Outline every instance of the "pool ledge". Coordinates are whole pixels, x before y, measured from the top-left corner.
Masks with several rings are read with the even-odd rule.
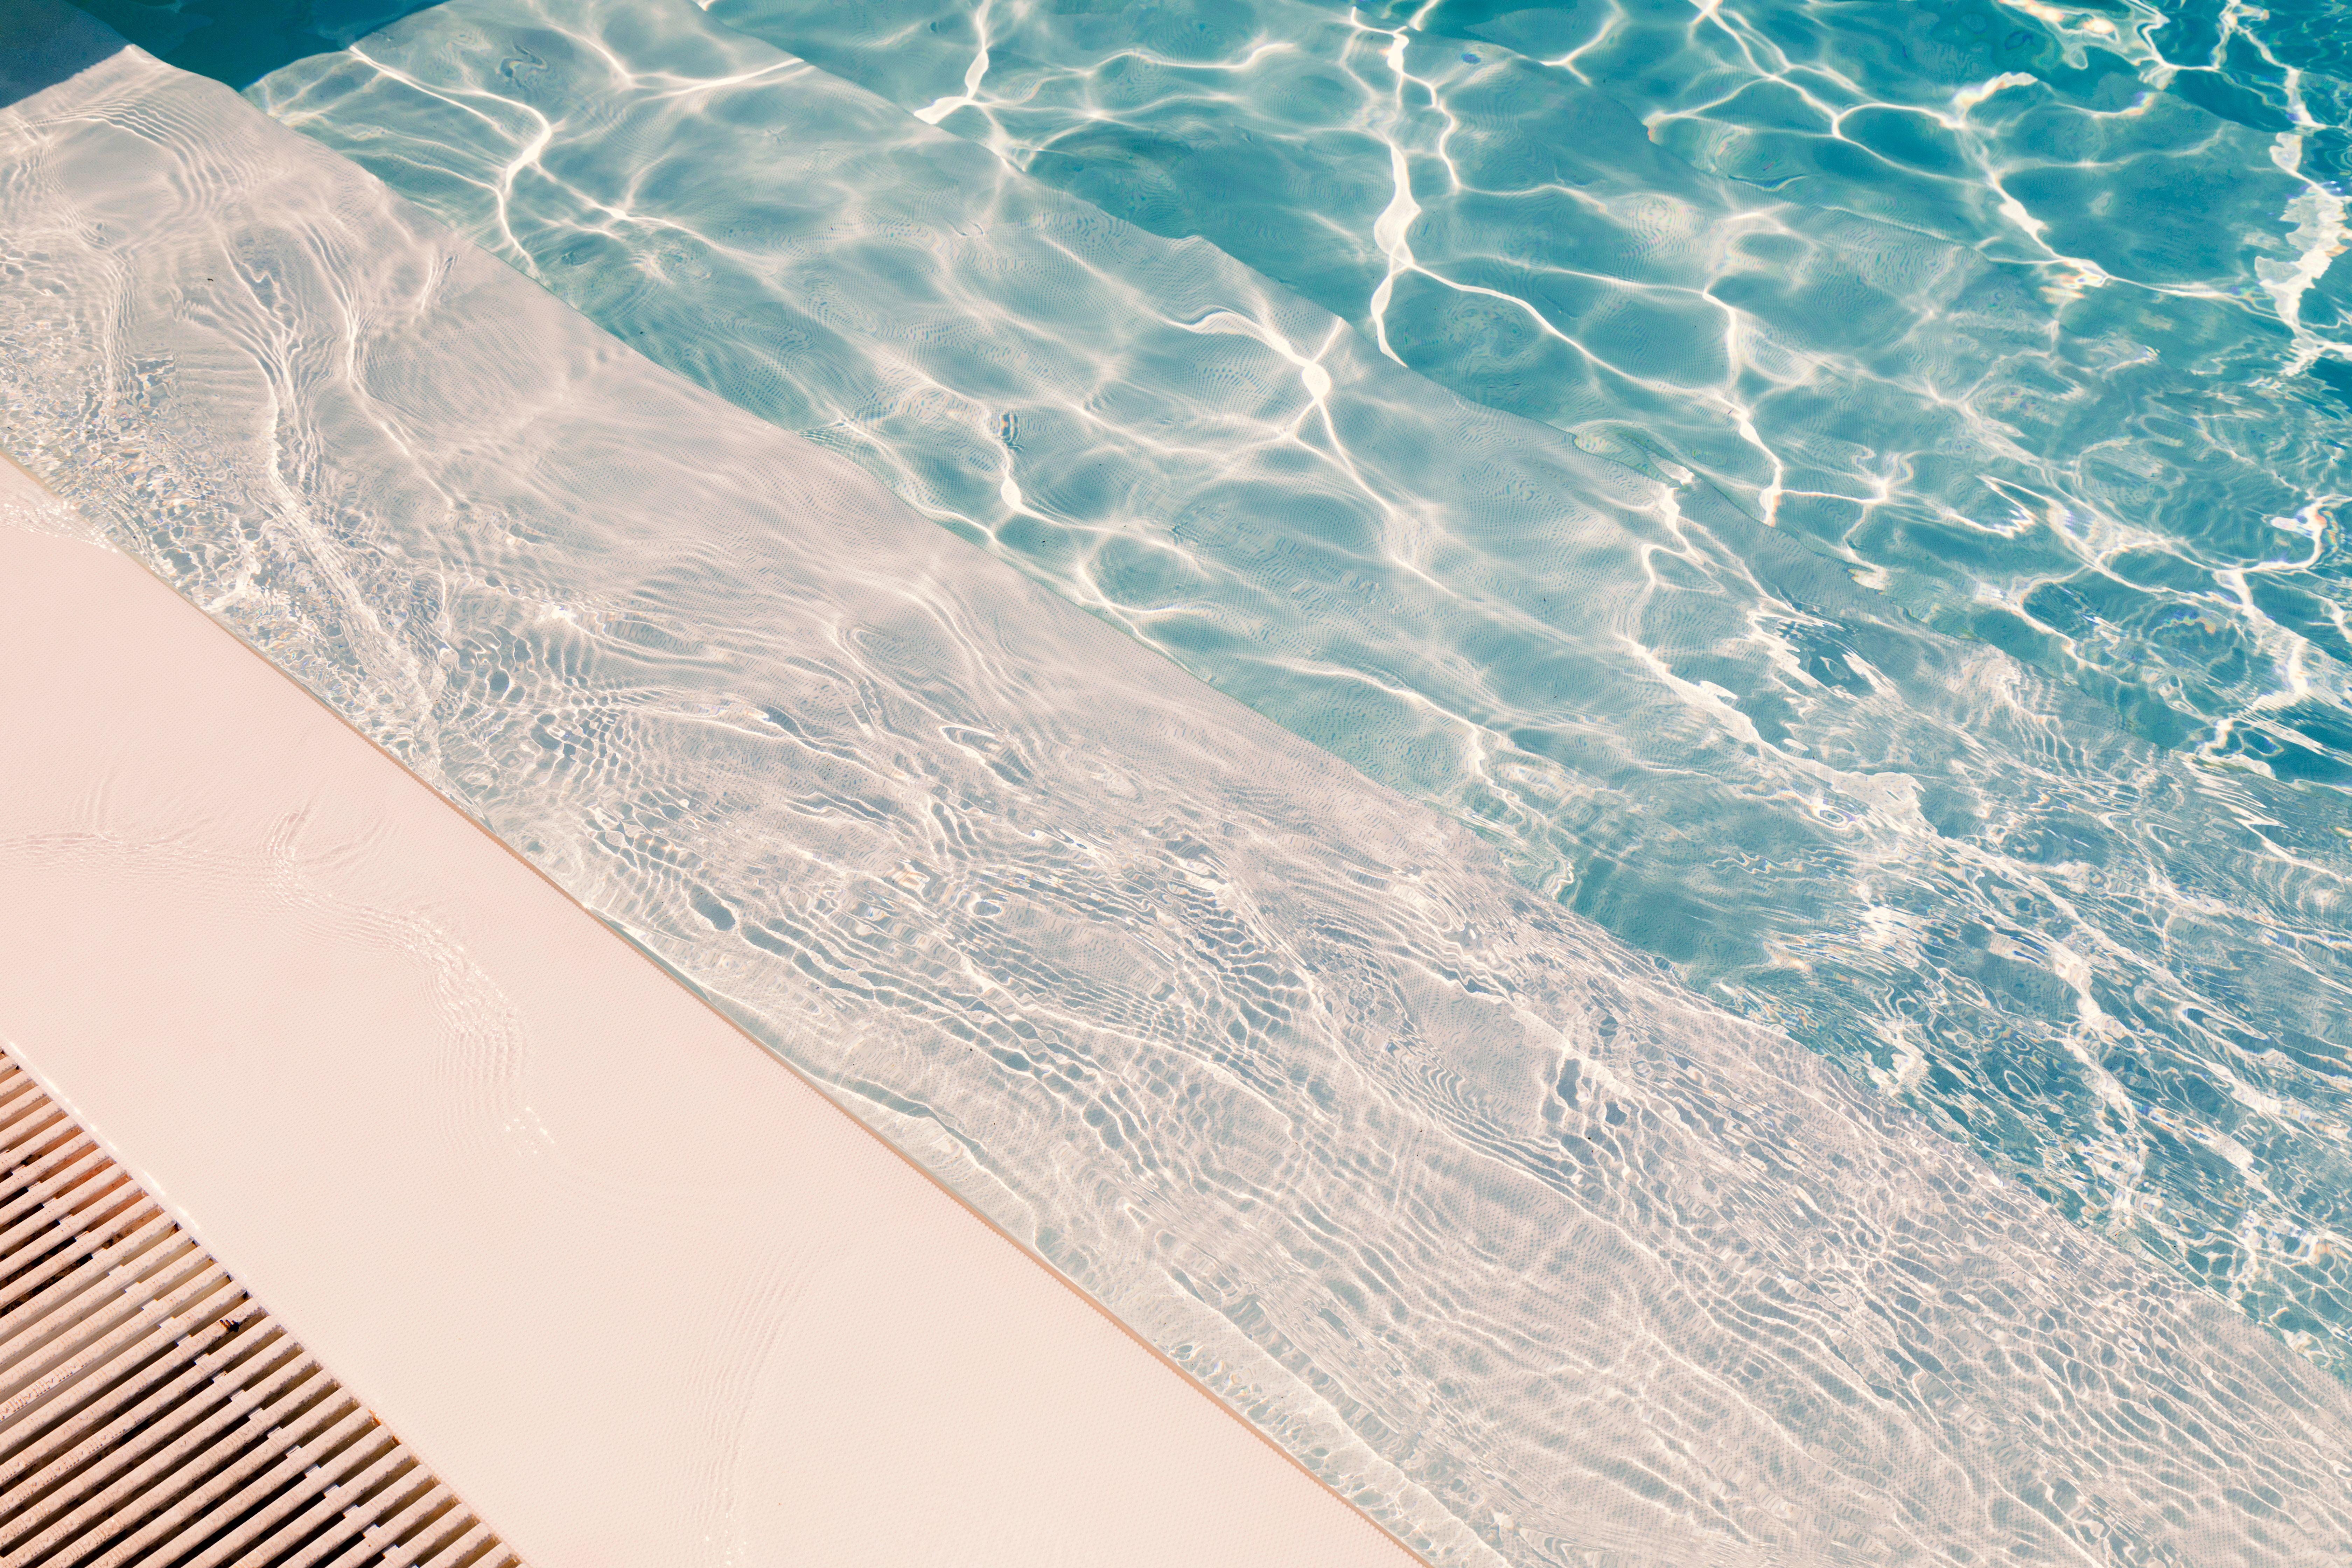
[[[121,553],[0,523],[0,1039],[159,1201],[536,1568],[780,1563],[1408,1565],[1414,1558],[1070,1286],[751,1040],[290,680]]]

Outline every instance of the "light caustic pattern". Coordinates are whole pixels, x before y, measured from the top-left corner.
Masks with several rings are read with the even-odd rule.
[[[1160,240],[927,125],[1019,125],[963,104],[1025,58],[971,52],[969,21],[886,29],[866,6],[872,58],[935,66],[939,90],[897,89],[918,115],[676,5],[457,4],[279,73],[252,96],[380,176],[661,363],[850,456],[935,519],[1410,796],[1483,833],[1532,887],[1674,962],[1696,984],[1856,1068],[2086,1224],[2210,1287],[2322,1362],[2352,1366],[2352,1035],[2344,960],[2351,809],[2333,792],[2120,732],[2073,662],[2074,682],[2040,676],[1998,646],[2002,550],[2086,560],[2069,524],[1948,527],[1899,574],[1799,527],[1788,473],[1769,527],[1757,494],[1655,454],[1706,446],[1706,422],[1733,406],[1622,376],[1597,380],[1572,435],[1450,395],[1397,366],[1363,333],[1195,239]],[[1607,250],[1629,271],[1683,266],[1698,281],[1739,248],[1714,226],[1782,245],[1782,261],[1726,274],[1810,304],[1797,322],[1968,344],[1997,320],[1914,294],[1939,277],[2038,310],[2048,273],[2004,270],[1917,231],[1764,201],[1652,145],[1622,111],[1574,83],[1513,156],[1582,160],[1530,239]],[[1241,96],[1223,76],[1203,121],[1194,178],[1229,195],[1220,245],[1282,231],[1344,247],[1350,209],[1376,227],[1392,201],[1386,145],[1323,123],[1358,102],[1348,74],[1268,34],[1247,48],[1291,62],[1282,92]],[[2126,591],[2116,572],[2147,570],[2151,616],[2192,607],[2199,619],[2167,636],[2236,637],[2247,605],[2318,580],[2336,545],[2261,525],[2263,542],[2321,567],[2235,571],[2235,600],[2153,565],[2213,546],[2168,533],[2163,551],[2107,555],[2098,581]],[[1742,406],[1811,406],[1833,424],[1893,419],[1906,405],[1893,383],[1831,385],[1864,363],[1817,346],[1810,359],[1749,311],[1739,340],[1791,378]],[[2202,321],[2235,323],[2274,371],[2295,350],[2259,302],[2189,295]],[[1966,466],[1953,424],[1921,427],[1896,511]],[[2110,340],[2058,339],[2050,319],[2031,361],[2093,390]],[[2317,692],[2331,656],[2307,643],[2236,661],[2248,691],[2293,671]],[[1397,48],[1395,34],[1306,9],[1367,71]],[[2166,448],[2200,484],[2251,485],[2252,459]],[[1993,642],[1926,631],[1904,609],[1973,615]],[[1279,158],[1216,163],[1236,123]],[[1353,273],[1362,299],[1392,279],[1376,247]],[[1133,49],[1096,71],[1094,93],[1150,63]],[[1406,342],[1403,269],[1389,296],[1391,347]],[[1335,144],[1381,148],[1356,185]],[[1252,208],[1243,174],[1292,175]],[[1250,113],[1293,115],[1306,127],[1285,143]],[[1423,222],[1407,229],[1417,267],[1438,265]]]
[[[2352,1393],[2205,1294],[2069,1226],[2034,1196],[1785,1037],[1706,1007],[1643,957],[1508,878],[1472,837],[1216,693],[915,514],[855,466],[672,376],[233,94],[126,52],[0,117],[0,444],[581,896],[887,1131],[1340,1488],[1444,1563],[2341,1560],[2352,1547]],[[1328,389],[1266,347],[1213,361],[1234,418],[1353,432],[1360,452],[1402,446],[1415,426],[1381,406],[1386,361],[1327,358]],[[600,100],[608,146],[699,121],[772,125],[721,53],[694,82],[647,72],[667,104]],[[1503,486],[1507,447],[1463,410],[1447,457]],[[1046,202],[1009,228],[1078,245],[1076,216]],[[1301,472],[1343,471],[1330,436],[1276,443]],[[898,176],[916,142],[863,143],[866,177]],[[629,42],[619,27],[570,42],[608,71]],[[1139,350],[1064,308],[1108,364]],[[444,34],[443,65],[464,62],[470,22]],[[854,205],[826,219],[876,233],[885,219]]]
[[[1359,325],[1392,357],[1473,398],[1698,474],[1747,511],[1805,536],[1932,625],[1981,637],[2092,689],[2159,742],[2260,759],[2280,773],[2352,781],[2345,638],[2326,521],[2352,487],[2337,427],[2352,405],[2352,342],[2326,271],[2346,240],[2340,162],[2352,85],[2291,62],[2316,49],[2266,43],[2234,6],[2204,33],[2156,13],[1969,1],[1886,7],[1462,5],[1405,0],[1390,14],[1291,0],[1098,7],[1019,0],[889,0],[857,5],[712,0],[711,13],[984,143],[1013,165],[1160,234],[1197,235]]]

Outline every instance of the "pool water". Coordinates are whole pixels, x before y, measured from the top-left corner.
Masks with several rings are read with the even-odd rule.
[[[1413,7],[1390,15],[1296,0],[1184,6],[719,4],[546,8],[463,0],[259,81],[253,100],[367,166],[666,364],[858,458],[907,498],[1373,775],[1475,826],[1532,885],[1672,962],[1701,990],[1873,1078],[2089,1226],[2208,1284],[2331,1366],[2352,1366],[2345,874],[2352,868],[2352,648],[2343,626],[2352,367],[2341,319],[2345,78],[2322,20],[2001,6]],[[1332,418],[1288,361],[1355,367],[1379,387]],[[725,33],[763,40],[822,68],[769,92]],[[919,134],[928,121],[993,154],[958,161]],[[1236,386],[1234,353],[1265,359],[1274,391]]]
[[[242,88],[294,59],[342,48],[359,37],[423,7],[430,0],[79,0],[82,9],[100,18],[127,39],[184,68]]]

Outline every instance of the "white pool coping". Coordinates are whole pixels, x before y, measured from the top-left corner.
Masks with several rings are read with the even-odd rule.
[[[0,521],[0,1037],[238,1278],[536,1568],[778,1563],[927,1565],[1408,1564],[1412,1555],[1063,1279],[935,1183],[289,679],[125,556]],[[0,489],[38,507],[21,474],[0,468]]]

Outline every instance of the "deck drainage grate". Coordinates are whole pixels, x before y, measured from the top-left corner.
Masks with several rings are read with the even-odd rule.
[[[513,1552],[202,1248],[15,1062],[0,1051],[0,1568],[520,1568]]]

